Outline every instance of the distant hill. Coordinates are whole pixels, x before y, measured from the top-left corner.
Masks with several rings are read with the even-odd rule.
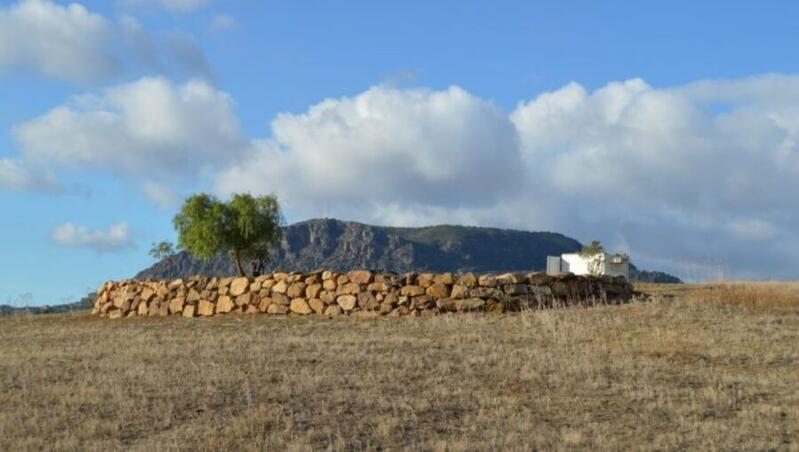
[[[583,247],[578,241],[558,233],[522,231],[492,228],[445,225],[414,228],[384,227],[331,219],[314,219],[286,226],[282,242],[274,252],[268,270],[283,270],[310,271],[321,268],[343,271],[360,268],[401,273],[409,271],[497,272],[545,270],[546,256],[578,251]],[[233,275],[237,273],[229,258],[223,253],[207,262],[199,261],[184,251],[164,259],[134,276],[143,279],[170,279],[198,274],[209,276]],[[679,282],[673,276],[658,272],[645,272],[636,270],[635,277],[661,279],[665,282]]]
[[[640,270],[632,264],[630,264],[630,281],[635,282],[661,283],[666,284],[680,284],[684,282],[681,279],[677,277],[661,271],[652,271]]]
[[[76,302],[51,306],[22,307],[6,305],[0,305],[0,315],[7,315],[23,313],[41,314],[50,313],[61,313],[75,311],[92,309],[94,305],[96,293],[92,292]]]

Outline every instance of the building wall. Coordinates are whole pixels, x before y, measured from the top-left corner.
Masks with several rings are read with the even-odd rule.
[[[624,279],[629,279],[629,260],[623,260],[623,262],[618,264],[610,262],[610,256],[606,255],[606,259],[604,267],[604,274],[614,276],[622,276],[626,278]]]
[[[629,280],[629,260],[624,259],[622,263],[615,263],[611,262],[613,255],[605,253],[600,258],[597,270],[599,275],[622,276]],[[591,274],[589,265],[591,258],[586,258],[576,253],[562,254],[562,271],[569,272],[579,275]]]
[[[571,254],[564,254],[561,256],[562,260],[562,271],[574,273],[576,275],[580,275],[589,274],[588,264],[588,260],[578,254],[575,253]]]

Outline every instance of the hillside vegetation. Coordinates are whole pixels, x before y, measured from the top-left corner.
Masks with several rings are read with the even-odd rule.
[[[494,450],[569,449],[796,450],[799,446],[799,284],[641,286],[654,295],[651,302],[617,306],[544,310],[502,315],[463,315],[426,318],[335,319],[229,315],[205,319],[143,318],[109,321],[81,314],[8,317],[0,320],[0,450],[70,449],[75,450],[264,450],[359,449]]]

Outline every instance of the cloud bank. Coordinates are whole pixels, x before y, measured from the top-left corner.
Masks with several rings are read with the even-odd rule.
[[[21,0],[16,3],[0,8],[0,71],[19,71],[36,73],[48,77],[83,83],[93,83],[111,79],[129,73],[154,71],[172,76],[212,78],[212,74],[204,53],[191,35],[177,32],[154,33],[147,30],[135,19],[129,16],[123,16],[117,24],[77,3],[61,5],[48,0]]]
[[[170,177],[202,177],[220,196],[235,192],[278,193],[291,219],[330,216],[396,225],[456,223],[563,232],[584,241],[601,238],[609,248],[630,252],[638,264],[674,272],[686,278],[739,277],[794,278],[799,267],[799,219],[793,197],[799,188],[799,76],[767,75],[731,81],[704,81],[666,88],[654,88],[641,79],[613,82],[592,91],[575,82],[521,102],[510,113],[458,87],[436,90],[375,86],[355,96],[324,100],[302,112],[277,115],[266,138],[250,139],[242,134],[229,96],[198,80],[179,85],[162,78],[147,78],[93,95],[79,97],[15,129],[25,160],[97,166],[140,177],[148,196],[165,206],[176,201]]]
[[[57,193],[61,192],[61,188],[52,172],[48,172],[43,174],[32,171],[21,161],[12,159],[0,158],[0,188],[4,188],[16,191],[26,191],[48,193]]]
[[[101,16],[91,12],[77,2],[64,7],[44,0],[24,0],[0,10],[0,68],[15,68],[30,69],[48,76],[83,81],[109,77],[121,71],[121,62],[112,54],[105,43],[111,39],[113,31],[108,22]]]
[[[20,145],[22,155],[26,160],[69,166],[85,166],[110,168],[122,174],[146,174],[153,177],[195,177],[198,171],[209,165],[220,164],[237,159],[237,153],[246,146],[235,115],[231,98],[225,93],[218,91],[206,82],[198,80],[177,84],[163,78],[145,78],[109,89],[99,95],[76,96],[70,103],[57,107],[42,116],[14,128],[14,135]]]
[[[282,114],[272,124],[273,139],[256,142],[248,155],[240,163],[221,173],[216,181],[221,192],[252,191],[261,193],[278,192],[291,208],[309,215],[327,210],[334,212],[366,212],[383,205],[450,207],[462,204],[475,207],[492,205],[515,191],[523,175],[522,160],[515,130],[508,118],[500,109],[456,87],[442,91],[420,90],[399,90],[378,86],[355,97],[324,101],[312,107],[304,115]]]
[[[291,210],[300,217],[326,214],[389,224],[461,223],[563,231],[585,241],[599,237],[611,247],[631,252],[639,263],[670,270],[690,278],[727,277],[795,277],[799,259],[793,255],[799,244],[799,216],[792,208],[799,184],[799,77],[770,75],[733,81],[704,81],[661,90],[639,79],[610,83],[591,92],[576,82],[521,103],[509,115],[457,87],[436,91],[375,87],[355,97],[322,101],[303,114],[281,114],[272,124],[272,139],[256,142],[246,159],[217,175],[216,190],[224,194],[236,191],[277,192]]]
[[[99,252],[118,252],[126,250],[133,247],[133,243],[130,234],[128,224],[124,222],[113,224],[106,230],[91,230],[84,226],[76,225],[70,222],[66,222],[54,228],[51,233],[51,238],[57,245],[87,248]]]

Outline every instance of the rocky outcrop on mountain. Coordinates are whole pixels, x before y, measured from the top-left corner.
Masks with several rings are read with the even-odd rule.
[[[451,271],[498,272],[544,270],[546,256],[579,250],[582,244],[561,234],[546,232],[531,232],[490,228],[445,225],[419,228],[382,227],[330,219],[316,219],[298,223],[285,227],[282,242],[273,255],[267,271],[281,270],[306,272],[321,268],[344,271],[360,268],[390,272],[425,271],[438,272]],[[136,279],[172,279],[194,275],[217,276],[235,275],[235,269],[227,255],[219,255],[207,262],[199,261],[184,251],[163,260],[136,275]]]
[[[492,228],[445,225],[413,228],[387,227],[329,219],[314,219],[285,226],[282,242],[273,252],[266,271],[290,271],[308,272],[322,268],[343,272],[355,269],[367,269],[383,272],[403,273],[412,271],[427,272],[462,272],[495,273],[538,271],[545,270],[546,256],[578,251],[583,247],[578,241],[558,233],[522,231]],[[184,278],[194,275],[212,276],[232,276],[236,274],[235,267],[227,255],[221,254],[206,262],[199,261],[184,251],[164,259],[136,275],[136,279],[160,280]]]

